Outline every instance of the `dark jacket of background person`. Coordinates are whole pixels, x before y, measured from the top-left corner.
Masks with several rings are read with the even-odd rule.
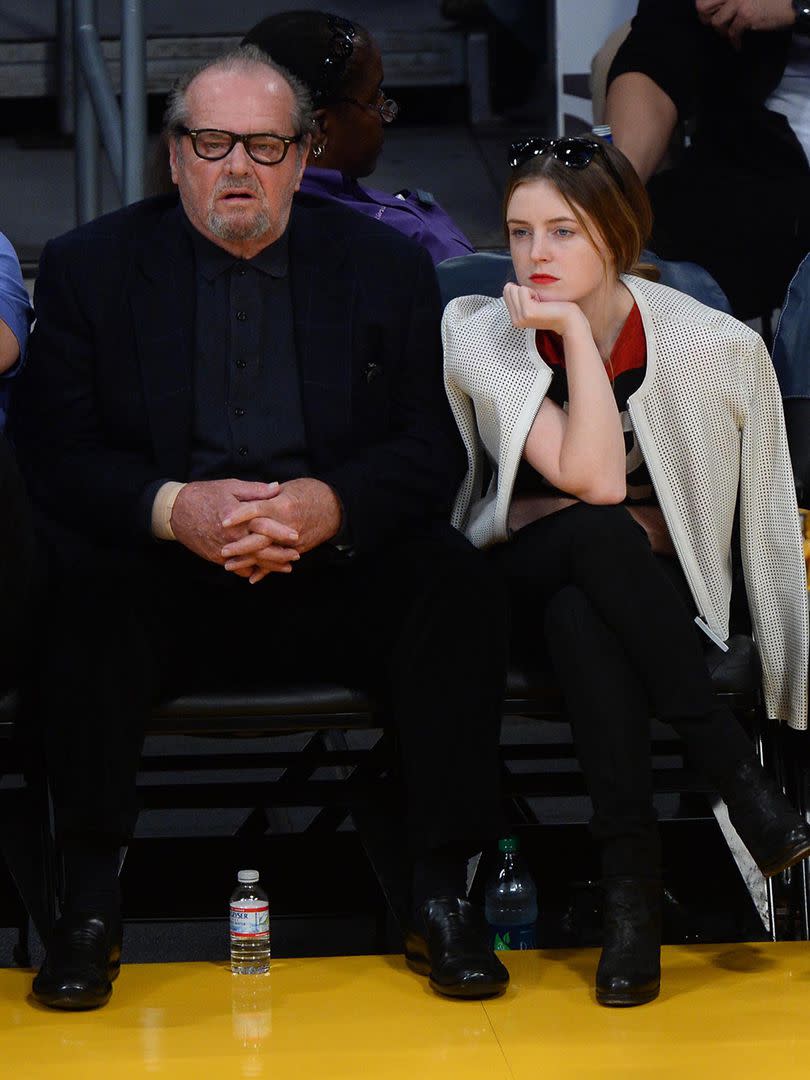
[[[680,122],[686,122],[691,144],[671,167],[652,176],[647,186],[655,215],[651,246],[661,258],[694,260],[710,272],[729,298],[734,314],[743,319],[754,318],[780,306],[794,270],[810,245],[810,167],[802,147],[784,115],[765,108],[765,102],[783,77],[792,37],[791,30],[746,31],[738,50],[715,30],[700,23],[693,0],[641,0],[628,37],[620,47],[609,72],[609,84],[624,73],[637,72],[649,77],[674,102]]]
[[[609,83],[623,73],[634,71],[646,74],[663,89],[675,104],[680,121],[690,120],[693,153],[709,160],[733,162],[779,177],[785,170],[807,172],[810,168],[799,142],[784,116],[765,108],[764,102],[778,85],[784,71],[791,39],[790,30],[751,32],[744,34],[739,52],[724,37],[699,21],[693,0],[641,0],[629,35],[620,47],[609,72]]]
[[[108,215],[49,243],[43,253],[36,290],[38,322],[31,339],[29,362],[18,383],[11,409],[12,428],[31,495],[52,539],[62,526],[94,543],[130,547],[152,542],[144,492],[159,479],[187,479],[192,438],[195,285],[192,245],[175,197],[158,197]],[[446,521],[464,460],[443,390],[439,329],[440,307],[435,275],[428,253],[390,229],[334,204],[302,201],[293,208],[290,229],[291,286],[303,410],[312,475],[333,486],[341,498],[355,549],[373,550],[404,532],[424,529],[433,520]]]

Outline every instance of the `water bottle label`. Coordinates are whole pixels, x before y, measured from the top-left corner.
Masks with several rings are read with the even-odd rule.
[[[518,951],[536,948],[536,928],[534,923],[515,926],[495,925],[490,926],[492,932],[493,940],[492,946],[495,951]]]
[[[269,904],[255,901],[240,901],[230,904],[230,936],[242,939],[260,938],[269,935]]]

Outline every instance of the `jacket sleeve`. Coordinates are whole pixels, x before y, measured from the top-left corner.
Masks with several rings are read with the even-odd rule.
[[[14,384],[10,414],[11,434],[32,501],[50,518],[80,533],[118,544],[147,541],[142,504],[143,490],[162,478],[149,455],[126,447],[120,432],[109,430],[101,414],[97,389],[99,374],[99,320],[117,285],[98,281],[98,261],[85,242],[73,240],[50,242],[43,251],[35,292],[36,324],[30,340],[28,362]]]
[[[334,487],[343,502],[351,543],[359,551],[370,551],[399,536],[424,529],[432,521],[449,521],[452,503],[463,468],[463,451],[442,384],[440,325],[441,307],[435,271],[427,251],[414,246],[410,282],[403,274],[400,287],[386,298],[391,309],[384,333],[389,336],[387,344],[398,357],[388,399],[389,418],[384,438],[356,449],[348,458],[318,474],[320,478]]]
[[[768,351],[758,336],[748,352],[745,373],[748,407],[742,430],[740,493],[740,515],[742,560],[753,627],[762,663],[763,689],[769,716],[802,728],[807,726],[808,617],[806,573],[794,487],[778,385]]]
[[[451,355],[450,345],[454,318],[451,306],[446,312],[442,322],[442,335],[445,357],[445,389],[455,421],[464,443],[467,457],[467,470],[457,493],[452,514],[452,525],[462,531],[466,529],[471,505],[481,497],[481,464],[480,443],[473,401],[457,380]]]
[[[675,105],[681,121],[691,115],[695,109],[701,57],[706,39],[703,27],[696,14],[693,0],[640,0],[629,34],[618,50],[608,74],[608,86],[619,75],[630,72],[637,72],[647,75],[668,95]]]

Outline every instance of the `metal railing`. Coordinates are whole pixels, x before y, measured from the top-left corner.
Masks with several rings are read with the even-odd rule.
[[[85,223],[101,214],[101,145],[105,149],[123,206],[143,197],[146,148],[146,42],[143,0],[121,0],[121,103],[120,108],[100,43],[97,22],[97,0],[58,0],[61,104],[63,125],[67,126],[69,73],[72,69],[73,121],[75,128],[75,179],[77,224]]]

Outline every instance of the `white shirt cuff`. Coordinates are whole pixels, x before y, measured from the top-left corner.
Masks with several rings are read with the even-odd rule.
[[[153,502],[151,518],[151,530],[154,537],[163,540],[175,540],[175,535],[171,526],[171,516],[175,500],[185,484],[180,482],[168,481],[158,489]]]

